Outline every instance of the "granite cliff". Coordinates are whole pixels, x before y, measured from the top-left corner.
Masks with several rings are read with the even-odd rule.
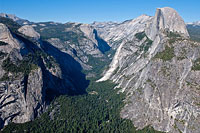
[[[200,57],[199,52],[200,44],[190,40],[184,21],[182,19],[174,9],[166,7],[166,8],[158,8],[154,17],[146,17],[147,19],[143,22],[139,17],[132,21],[140,20],[139,22],[128,29],[135,29],[132,33],[130,38],[126,37],[118,46],[113,59],[108,69],[104,73],[102,78],[97,81],[98,82],[104,81],[110,79],[119,85],[117,87],[123,88],[120,91],[127,94],[126,105],[121,112],[121,117],[132,120],[135,126],[141,129],[148,125],[152,125],[157,130],[168,132],[199,132],[198,124],[200,121],[200,117],[199,96],[200,96],[198,84],[199,84],[198,78],[199,76],[198,61]],[[121,33],[118,37],[119,38],[127,33],[127,31]],[[117,35],[113,32],[108,33],[110,34]],[[103,32],[109,31],[107,29]]]

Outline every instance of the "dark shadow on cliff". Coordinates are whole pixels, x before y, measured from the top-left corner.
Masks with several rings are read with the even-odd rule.
[[[48,86],[47,93],[46,95],[50,95],[57,94],[59,87],[60,94],[77,95],[85,94],[86,92],[86,88],[87,88],[89,84],[89,80],[86,80],[86,75],[82,73],[82,68],[80,64],[72,57],[68,54],[61,51],[60,50],[49,43],[45,41],[43,41],[42,45],[42,49],[49,55],[54,57],[57,63],[58,63],[61,70],[62,75],[62,79],[59,78],[53,75],[49,72],[46,70],[45,69],[46,77],[46,82],[48,82]],[[51,79],[54,79],[54,81],[50,83]],[[56,87],[56,89],[52,88],[55,87]],[[41,67],[44,68],[46,67]]]
[[[36,64],[37,64],[41,67],[43,76],[43,101],[44,101],[48,104],[56,97],[62,95],[81,95],[86,93],[86,88],[87,88],[89,84],[89,80],[86,80],[86,75],[82,72],[82,68],[80,64],[72,57],[68,54],[61,51],[55,47],[51,44],[45,41],[41,41],[42,43],[41,48],[39,48],[37,44],[28,38],[25,37],[20,34],[18,34],[14,33],[14,36],[21,40],[25,45],[25,49],[24,49],[20,51],[22,55],[25,55],[29,53],[34,53],[32,54],[37,55],[37,51],[40,51],[45,53],[51,56],[55,59],[61,70],[61,74],[62,74],[60,78],[54,75],[46,69],[46,67],[41,56],[40,58]],[[25,90],[26,92],[28,82],[25,82]],[[25,96],[26,98],[26,94],[25,92]]]
[[[97,41],[99,50],[103,53],[105,53],[105,52],[110,50],[111,47],[107,44],[107,42],[103,40],[103,39],[98,36],[97,30],[94,29],[93,32],[95,34],[95,38]]]

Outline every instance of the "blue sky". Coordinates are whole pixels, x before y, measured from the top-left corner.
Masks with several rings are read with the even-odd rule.
[[[38,22],[50,21],[63,22],[69,22],[67,21],[75,22],[90,23],[94,21],[122,21],[135,18],[143,14],[146,14],[152,16],[154,15],[156,8],[169,6],[176,9],[186,22],[190,22],[200,20],[200,0],[0,0],[0,12],[14,14],[22,18],[27,19],[31,21]]]

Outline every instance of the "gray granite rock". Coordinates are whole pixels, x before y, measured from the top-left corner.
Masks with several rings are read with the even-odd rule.
[[[36,117],[35,116],[40,114],[42,109],[45,106],[44,101],[44,95],[41,93],[44,93],[43,86],[42,72],[40,68],[37,69],[32,71],[29,76],[25,78],[23,75],[24,74],[18,75],[18,78],[12,81],[1,81],[0,84],[1,93],[0,94],[0,101],[1,105],[0,110],[1,118],[4,124],[2,125],[7,125],[9,122],[22,123],[32,120]],[[28,82],[27,87],[25,82]]]
[[[28,25],[25,25],[21,27],[18,29],[19,32],[29,37],[33,38],[37,40],[40,38],[40,34],[35,31],[32,26]]]
[[[174,9],[169,7],[165,7],[163,8],[157,8],[156,13],[154,17],[152,22],[149,24],[149,28],[146,31],[147,34],[150,39],[154,40],[154,39],[158,33],[160,31],[167,30],[172,32],[176,32],[180,34],[185,37],[189,37],[188,30],[187,32],[186,26],[184,22],[184,21]]]
[[[200,58],[200,44],[192,41],[188,39],[189,36],[187,30],[183,21],[174,9],[168,8],[160,8],[162,9],[157,9],[156,14],[152,19],[148,19],[147,26],[143,27],[135,27],[136,31],[145,31],[146,35],[142,39],[138,39],[134,34],[132,39],[122,41],[117,48],[115,55],[108,69],[104,73],[103,77],[96,82],[104,81],[109,79],[118,84],[116,87],[123,88],[119,91],[127,94],[124,107],[121,112],[121,117],[123,118],[132,120],[134,125],[139,129],[143,128],[150,125],[156,130],[175,133],[181,132],[188,133],[198,133],[200,130],[199,126],[200,121],[199,90],[199,70],[193,70],[194,63],[196,59]],[[179,34],[181,37],[172,37],[167,34],[170,33]],[[153,41],[149,47],[147,47],[149,40]],[[158,55],[162,53],[167,52],[164,57]],[[170,57],[166,59],[167,55]]]
[[[3,128],[3,126],[7,125],[11,122],[18,123],[22,123],[33,120],[44,112],[48,108],[49,104],[54,97],[62,94],[75,93],[79,93],[84,92],[84,88],[87,83],[85,76],[81,71],[82,69],[80,64],[76,61],[68,54],[63,52],[50,44],[49,45],[42,43],[39,38],[40,35],[30,26],[22,26],[19,30],[20,34],[11,32],[9,28],[5,25],[0,23],[0,41],[6,43],[0,46],[0,51],[3,56],[1,54],[0,63],[0,128]],[[20,65],[25,59],[26,59],[27,64]],[[29,66],[30,71],[27,70],[26,66]],[[31,61],[34,57],[37,61]],[[5,64],[7,64],[7,68],[5,68]],[[38,47],[38,43],[40,47]],[[29,54],[29,58],[27,57]]]

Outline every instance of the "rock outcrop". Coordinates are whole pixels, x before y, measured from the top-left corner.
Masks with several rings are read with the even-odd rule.
[[[149,125],[153,126],[157,130],[168,132],[185,132],[198,133],[200,130],[198,124],[200,122],[199,89],[198,85],[199,83],[198,78],[199,74],[198,63],[200,56],[200,44],[197,43],[190,40],[186,27],[182,19],[175,10],[167,7],[165,8],[157,9],[155,17],[150,17],[143,22],[137,21],[138,22],[133,29],[135,29],[132,33],[132,38],[125,40],[118,44],[116,52],[112,61],[107,71],[105,71],[103,77],[96,82],[104,81],[109,79],[118,84],[116,87],[120,87],[122,92],[126,93],[127,97],[125,101],[126,105],[121,112],[121,117],[132,120],[135,126],[141,129]],[[126,34],[121,31],[121,35]],[[143,24],[146,26],[137,26]]]
[[[40,34],[35,31],[32,26],[29,25],[25,25],[18,29],[19,32],[29,37],[33,38],[37,40],[40,38]]]
[[[186,26],[183,20],[175,10],[169,7],[164,7],[166,8],[158,8],[156,11],[156,13],[152,22],[149,28],[147,28],[146,32],[149,38],[153,40],[154,40],[159,31],[167,30],[172,32],[176,32],[180,34],[185,37],[189,37],[188,30],[187,32]]]
[[[49,104],[54,97],[62,94],[66,94],[73,95],[85,93],[85,89],[89,82],[85,79],[85,75],[81,72],[82,68],[80,64],[71,57],[70,55],[59,50],[52,45],[48,43],[46,43],[39,39],[40,35],[33,28],[29,26],[22,26],[17,30],[13,29],[12,23],[9,23],[8,28],[6,25],[6,20],[5,23],[0,23],[0,104],[0,128],[1,128],[11,122],[18,123],[22,123],[33,120],[42,113],[46,110]],[[13,26],[17,24],[13,22]],[[7,21],[12,22],[10,20]]]
[[[1,103],[0,113],[1,111],[1,116],[0,116],[3,122],[3,125],[8,125],[9,122],[21,123],[26,122],[32,120],[37,116],[42,113],[43,109],[45,108],[44,99],[44,94],[43,85],[42,72],[40,68],[33,70],[29,76],[27,77],[22,76],[24,75],[20,75],[17,80],[11,81],[2,82],[0,83],[1,95],[0,93],[1,97],[0,101]]]
[[[12,49],[15,48],[19,49],[20,48],[24,45],[18,41],[18,40],[13,37],[8,28],[4,24],[0,23],[0,41],[10,44],[11,45],[4,45],[0,46],[2,48],[0,49],[3,53],[4,52],[8,53],[11,52]]]

